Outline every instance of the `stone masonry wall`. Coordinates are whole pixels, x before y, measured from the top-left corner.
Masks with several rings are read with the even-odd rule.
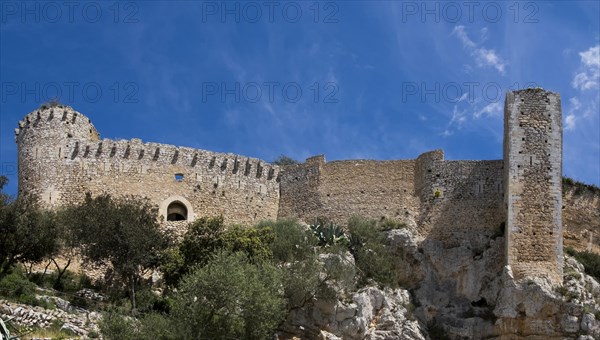
[[[60,199],[60,194],[56,191],[56,187],[66,185],[64,174],[66,169],[64,160],[67,158],[66,141],[74,138],[95,141],[99,139],[99,134],[88,118],[68,107],[59,106],[50,108],[43,106],[43,107],[26,115],[19,123],[18,127],[15,131],[15,136],[18,148],[19,186],[19,193],[37,195],[48,206],[57,205]]]
[[[387,217],[406,222],[418,214],[418,200],[415,196],[414,189],[414,172],[415,160],[376,161],[372,160],[350,160],[348,161],[337,161],[325,163],[322,167],[319,190],[322,207],[320,214],[340,223],[346,223],[349,217],[353,215],[376,219]]]
[[[425,236],[442,242],[446,248],[456,247],[463,242],[471,241],[474,248],[482,248],[489,237],[501,234],[505,215],[503,207],[503,195],[504,187],[502,179],[503,167],[503,161],[499,160],[489,161],[452,161],[436,160],[423,167],[423,184],[419,193],[421,205],[419,224],[419,232]]]
[[[325,161],[323,156],[315,156],[308,159],[303,163],[285,166],[281,172],[280,191],[280,197],[278,218],[296,218],[310,223],[317,217],[322,208],[319,191],[321,168]]]
[[[502,179],[504,161],[445,161],[442,150],[437,150],[422,155],[415,160],[382,161],[362,160],[325,162],[324,156],[314,157],[301,164],[286,167],[282,173],[279,217],[294,217],[311,224],[317,217],[325,217],[337,223],[344,224],[354,215],[377,219],[388,217],[404,222],[419,221],[419,231],[423,237],[434,237],[450,245],[465,239],[471,239],[474,233],[489,236],[500,233],[505,217],[502,201],[504,187]]]
[[[95,195],[104,193],[115,195],[139,195],[147,197],[160,208],[161,214],[165,217],[168,204],[174,201],[183,203],[188,211],[188,221],[196,217],[223,215],[227,223],[248,223],[277,217],[279,197],[279,168],[257,159],[234,155],[154,143],[143,143],[138,139],[117,141],[106,139],[91,138],[85,133],[68,133],[72,121],[61,121],[51,115],[52,109],[40,110],[43,124],[25,124],[18,134],[21,188],[39,195],[44,205],[51,206],[80,202],[87,191]],[[69,117],[84,117],[70,108],[64,108]],[[87,126],[79,126],[79,130],[89,133],[91,124],[86,118]],[[36,111],[28,116],[36,116]]]
[[[360,160],[326,162],[323,156],[310,158],[304,163],[286,167],[282,173],[281,188],[281,198],[279,216],[284,217],[298,218],[308,223],[314,222],[316,218],[322,217],[340,224],[346,224],[349,218],[355,215],[363,217],[379,219],[383,217],[390,217],[402,221],[418,213],[418,201],[414,194],[414,160],[386,161]]]
[[[506,192],[507,224],[507,260],[516,278],[539,276],[547,277],[554,283],[562,283],[563,252],[562,247],[562,133],[560,95],[539,89],[528,89],[507,93],[505,105],[505,129],[504,148]]]

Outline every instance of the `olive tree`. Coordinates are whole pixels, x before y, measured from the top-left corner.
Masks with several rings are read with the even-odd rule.
[[[9,272],[13,265],[19,262],[39,262],[56,250],[57,244],[55,214],[49,211],[41,210],[34,196],[22,196],[14,200],[2,190],[8,181],[6,177],[0,175],[0,279]]]
[[[133,197],[113,198],[108,195],[103,195],[93,198],[88,194],[83,202],[75,208],[77,216],[77,236],[81,244],[82,253],[87,260],[97,263],[110,264],[122,280],[128,285],[133,309],[136,309],[135,293],[141,277],[146,270],[157,267],[159,254],[168,246],[168,239],[160,230],[160,226],[157,219],[158,213],[156,207],[150,204],[148,200]]]
[[[181,339],[265,339],[270,337],[283,319],[285,302],[283,295],[280,271],[269,263],[252,263],[244,252],[232,253],[221,251],[204,266],[196,268],[183,278],[174,299],[171,316]]]

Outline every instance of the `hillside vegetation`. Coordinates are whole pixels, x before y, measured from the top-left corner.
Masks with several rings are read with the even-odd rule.
[[[324,310],[324,301],[334,306],[351,321],[356,315],[343,310],[384,291],[402,303],[400,318],[408,328],[418,324],[411,312],[420,307],[413,305],[407,291],[400,288],[406,285],[407,270],[420,266],[390,245],[390,231],[401,239],[409,240],[405,225],[390,219],[370,220],[354,216],[344,227],[320,219],[307,226],[293,220],[264,221],[251,226],[225,225],[222,217],[202,217],[187,226],[182,238],[176,239],[162,232],[156,209],[145,200],[134,197],[87,196],[81,204],[52,211],[40,210],[33,196],[13,199],[0,191],[0,296],[8,303],[36,306],[45,310],[76,310],[100,314],[99,319],[89,318],[82,330],[66,327],[59,319],[39,325],[12,325],[12,333],[63,338],[75,336],[101,337],[108,339],[267,339],[277,333],[289,335],[290,329],[297,331],[289,315],[301,316],[304,311]],[[598,279],[600,272],[600,257],[597,252],[600,215],[598,188],[564,179],[564,197],[565,243],[570,246],[565,252],[583,264],[586,273]],[[493,306],[484,300],[474,303],[471,317],[494,321]],[[75,272],[72,265],[80,261],[101,268],[103,275],[93,280],[81,272]],[[443,328],[433,322],[429,327],[430,336],[445,337]],[[309,338],[317,335],[314,330],[304,330]],[[6,183],[6,178],[0,176],[0,190]],[[412,338],[421,339],[418,326]],[[419,257],[422,251],[415,246],[414,256]]]
[[[80,205],[53,211],[44,211],[35,206],[33,198],[14,200],[2,194],[0,224],[3,234],[1,251],[0,294],[11,301],[53,308],[52,302],[45,302],[36,298],[38,286],[77,305],[104,313],[98,329],[105,339],[265,339],[275,332],[290,310],[304,307],[318,300],[335,300],[363,286],[398,287],[394,256],[385,243],[384,231],[405,226],[390,220],[376,221],[353,218],[345,228],[318,220],[310,227],[291,220],[265,221],[253,226],[224,225],[222,217],[204,217],[190,224],[181,241],[175,241],[160,231],[155,209],[147,201],[132,197],[115,199],[109,196],[87,197]],[[104,266],[107,270],[104,279],[92,283],[87,277],[73,274],[68,268],[80,255],[86,263]],[[74,295],[83,288],[92,288],[108,298],[103,303],[93,303]],[[160,269],[163,277],[153,282],[150,271]],[[38,264],[47,264],[43,273],[31,270]],[[67,258],[66,264],[60,265],[57,257]]]

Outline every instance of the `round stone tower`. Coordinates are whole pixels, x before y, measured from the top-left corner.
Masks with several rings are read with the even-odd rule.
[[[19,194],[36,195],[43,207],[51,207],[61,203],[63,193],[67,187],[68,178],[63,177],[66,173],[67,149],[70,144],[79,141],[93,141],[99,139],[99,134],[87,117],[67,106],[59,105],[42,105],[40,108],[26,115],[19,123],[19,127],[15,129],[15,136],[18,152],[18,180]]]

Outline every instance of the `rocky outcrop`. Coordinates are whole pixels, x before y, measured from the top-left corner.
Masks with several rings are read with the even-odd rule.
[[[341,254],[327,253],[319,255],[319,260],[328,271],[337,265],[342,264],[348,269],[343,271],[348,277],[339,277],[339,282],[334,280],[325,281],[327,291],[335,293],[328,298],[314,299],[302,307],[291,310],[277,337],[281,339],[345,339],[352,340],[357,339],[373,340],[396,339],[425,339],[422,326],[413,316],[414,306],[411,302],[411,297],[408,291],[404,289],[383,289],[373,286],[364,287],[357,291],[353,291],[353,284],[347,284],[353,281],[354,273],[354,258],[349,251]],[[410,236],[405,241],[411,242]]]
[[[494,328],[499,338],[523,339],[534,336],[550,339],[580,338],[585,335],[595,339],[600,338],[600,321],[596,319],[596,315],[600,315],[600,286],[596,280],[584,273],[582,265],[572,258],[567,258],[565,269],[565,280],[562,286],[551,286],[547,280],[537,278],[514,281],[510,267],[506,267],[503,273],[503,285],[494,312],[498,318]]]
[[[302,334],[303,338],[312,339],[316,338],[332,340],[337,339],[346,339],[350,340],[359,339],[375,340],[394,339],[426,339],[423,329],[417,320],[412,315],[413,308],[408,291],[401,289],[381,289],[374,287],[366,287],[354,293],[348,301],[333,300],[329,301],[320,300],[306,308],[294,310],[288,315],[286,327],[290,334]],[[279,338],[286,338],[282,333]]]
[[[407,228],[388,232],[388,238],[400,262],[398,266],[405,274],[402,286],[411,288],[414,298],[414,304],[418,306],[415,310],[415,316],[438,336],[444,335],[468,338],[479,338],[493,333],[495,318],[493,310],[501,285],[501,277],[504,253],[504,238],[500,235],[468,234],[455,235],[453,242],[443,242],[436,239],[419,236],[417,229]]]
[[[443,243],[433,239],[422,239],[408,228],[389,232],[389,239],[402,263],[399,267],[408,272],[404,286],[412,288],[415,306],[415,316],[433,337],[445,336],[451,339],[585,339],[600,339],[600,304],[600,286],[595,279],[585,274],[583,266],[573,258],[566,256],[563,285],[553,285],[542,277],[515,281],[510,266],[504,266],[504,239],[502,235],[485,236],[480,234],[466,235],[453,243],[458,246],[445,248]]]

